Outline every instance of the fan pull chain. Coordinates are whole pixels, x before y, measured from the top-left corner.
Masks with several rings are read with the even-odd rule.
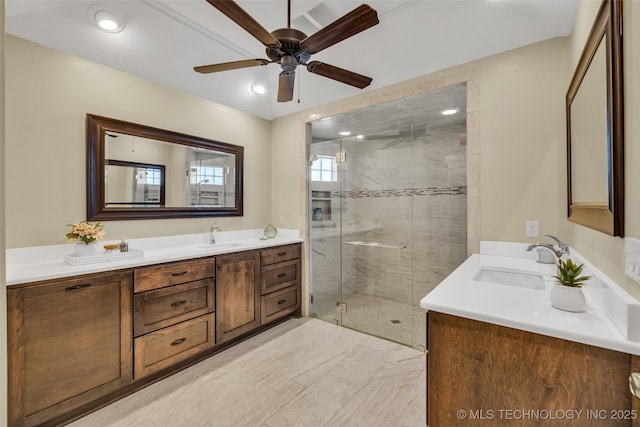
[[[298,97],[297,102],[299,105],[300,101],[300,91],[301,81],[301,77],[303,73],[298,73],[297,86]]]

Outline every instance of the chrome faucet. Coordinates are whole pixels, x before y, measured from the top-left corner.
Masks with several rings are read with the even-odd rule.
[[[569,254],[569,245],[561,241],[561,240],[554,236],[549,234],[546,234],[543,236],[551,239],[557,242],[560,252],[560,256]]]
[[[221,227],[216,225],[218,223],[213,223],[210,228],[210,244],[215,244],[215,232],[221,232],[222,230],[222,228]]]
[[[554,264],[564,255],[569,253],[569,246],[554,236],[549,234],[545,234],[545,237],[552,239],[558,243],[558,247],[548,243],[535,243],[528,246],[526,250],[530,251],[535,248],[543,248],[552,253],[555,257],[548,256],[544,256],[545,252],[538,251],[538,255],[537,262],[542,263],[550,264]]]

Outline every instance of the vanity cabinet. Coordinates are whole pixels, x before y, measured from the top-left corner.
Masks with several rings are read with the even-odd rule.
[[[270,326],[262,326],[300,311],[300,243],[166,263],[10,286],[7,291],[9,408],[8,424],[12,426],[61,425],[172,374]]]
[[[295,244],[275,247],[262,250],[260,255],[261,263],[261,323],[265,324],[299,311],[301,303],[301,289],[300,285],[301,271],[301,244]]]
[[[249,251],[219,256],[216,257],[216,344],[220,344],[250,332],[260,326],[260,250]]]
[[[9,426],[26,426],[39,425],[81,407],[123,387],[132,381],[132,368],[133,356],[131,335],[132,325],[131,307],[132,291],[132,271],[111,272],[38,283],[23,287],[18,286],[9,288],[7,293],[8,321]]]
[[[213,347],[215,343],[215,260],[210,258],[176,262],[155,266],[134,269],[134,377],[137,379],[166,368]]]
[[[640,426],[639,402],[629,393],[628,378],[634,368],[640,368],[640,357],[620,352],[441,313],[429,311],[427,317],[427,420],[430,427],[505,425],[532,426],[550,423],[556,426],[600,427],[605,426]],[[539,417],[548,417],[543,422]]]

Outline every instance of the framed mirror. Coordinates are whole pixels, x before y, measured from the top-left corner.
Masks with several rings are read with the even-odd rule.
[[[87,114],[87,220],[111,220],[148,219],[190,217],[243,216],[243,159],[244,147],[104,117]]]
[[[568,220],[614,236],[624,236],[624,172],[622,38],[621,33],[622,13],[620,0],[603,0],[574,73],[566,97],[567,145]]]

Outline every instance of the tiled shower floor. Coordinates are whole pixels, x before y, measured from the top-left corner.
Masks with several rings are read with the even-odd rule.
[[[426,338],[425,315],[426,311],[420,307],[383,298],[362,294],[355,293],[344,297],[344,301],[347,305],[347,312],[341,315],[336,308],[336,302],[328,298],[318,298],[318,294],[313,296],[318,303],[314,302],[311,311],[317,314],[317,318],[335,324],[340,324],[340,319],[342,315],[342,326],[403,344],[424,351]]]

